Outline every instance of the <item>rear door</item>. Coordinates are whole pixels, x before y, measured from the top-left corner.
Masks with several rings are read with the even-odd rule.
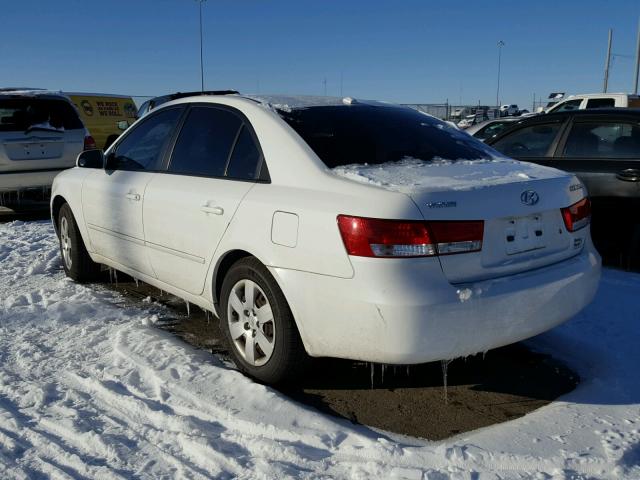
[[[237,110],[211,105],[191,106],[175,143],[167,173],[156,175],[147,186],[144,204],[144,224],[147,252],[158,279],[192,294],[200,294],[204,288],[206,273],[217,246],[241,201],[257,181],[262,158],[258,142],[247,120]]]
[[[142,273],[153,276],[153,272],[144,247],[143,208],[146,187],[153,176],[163,169],[164,155],[183,111],[183,107],[174,107],[158,111],[129,131],[107,156],[107,169],[92,171],[86,178],[83,184],[82,197],[84,216],[92,246],[97,253],[118,263]]]
[[[552,162],[553,166],[576,173],[586,185],[591,197],[640,197],[640,120],[639,116],[605,114],[607,115],[583,115],[576,117],[559,143]]]
[[[58,170],[72,167],[75,163],[76,158],[83,148],[85,129],[73,107],[66,99],[46,97],[25,97],[0,98],[0,171],[8,172]]]

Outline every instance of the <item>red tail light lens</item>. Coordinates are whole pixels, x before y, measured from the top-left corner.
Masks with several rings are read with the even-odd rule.
[[[578,202],[568,207],[561,209],[562,216],[566,227],[569,232],[574,232],[586,226],[590,223],[591,209],[591,204],[589,199],[585,197]]]
[[[97,146],[95,141],[93,137],[89,135],[86,135],[84,139],[84,145],[83,150],[88,150],[97,149]]]
[[[434,222],[389,220],[339,215],[337,219],[340,232],[348,254],[353,256],[394,258],[403,257],[413,257],[434,256],[440,254],[450,254],[477,251],[481,249],[483,234],[483,221],[468,221]]]

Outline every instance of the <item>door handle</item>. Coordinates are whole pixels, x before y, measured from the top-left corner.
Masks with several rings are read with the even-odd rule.
[[[136,201],[140,201],[141,197],[140,194],[134,193],[128,193],[125,195],[127,199]]]
[[[201,211],[207,213],[207,214],[212,213],[216,215],[222,215],[224,214],[224,210],[222,207],[218,206],[210,206],[207,204],[201,206]]]
[[[630,168],[631,169],[626,169],[616,173],[616,178],[623,181],[634,182],[640,182],[640,169],[636,169]]]

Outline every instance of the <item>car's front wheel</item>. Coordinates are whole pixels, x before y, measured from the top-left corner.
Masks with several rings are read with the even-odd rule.
[[[61,208],[58,217],[58,233],[60,245],[60,251],[65,272],[72,279],[79,282],[87,282],[97,280],[100,273],[100,265],[92,261],[87,251],[72,212],[68,204],[64,204]]]
[[[221,314],[221,327],[227,339],[233,359],[240,370],[259,381],[270,384],[283,383],[296,377],[305,366],[307,357],[291,311],[283,293],[266,267],[253,257],[246,257],[235,263],[226,274],[222,287],[220,300]]]

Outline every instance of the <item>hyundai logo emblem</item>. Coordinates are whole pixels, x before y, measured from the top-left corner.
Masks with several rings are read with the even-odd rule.
[[[521,202],[526,205],[532,206],[538,203],[539,199],[539,197],[538,193],[532,190],[527,190],[522,192],[521,197]]]

